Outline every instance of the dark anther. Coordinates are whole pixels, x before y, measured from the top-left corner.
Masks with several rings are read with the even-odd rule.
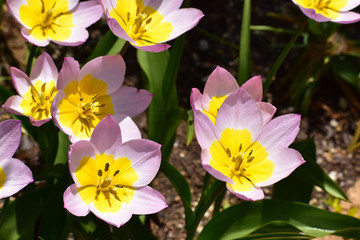
[[[228,155],[229,159],[231,156],[231,152],[229,148],[226,148],[225,150],[227,155]]]
[[[239,152],[241,152],[242,148],[242,144],[240,144],[239,148]]]
[[[121,171],[118,170],[117,169],[113,175],[114,177]]]
[[[130,20],[130,12],[127,12],[127,22],[131,21]]]
[[[106,162],[104,171],[107,172],[109,169],[109,163],[107,163]]]
[[[247,162],[248,163],[253,162],[251,161],[255,158],[251,156],[252,157],[248,157]]]
[[[97,176],[98,175],[100,177],[102,177],[102,170],[98,170]]]
[[[252,148],[249,154],[248,154],[247,158],[249,158],[253,152]]]
[[[149,24],[152,20],[152,18],[148,18],[150,19],[147,19],[146,24]]]
[[[80,99],[80,101],[83,101],[84,100],[82,96]]]

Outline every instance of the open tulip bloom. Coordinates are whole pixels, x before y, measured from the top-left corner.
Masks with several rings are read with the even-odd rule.
[[[69,151],[69,167],[71,175],[75,183],[68,187],[64,194],[64,205],[66,209],[76,216],[85,216],[91,211],[98,217],[110,224],[119,227],[125,223],[131,218],[132,214],[150,214],[155,213],[167,207],[164,197],[157,191],[147,185],[153,180],[159,169],[161,161],[160,145],[150,140],[141,139],[139,131],[136,126],[132,132],[138,132],[137,136],[126,136],[127,140],[123,140],[129,129],[120,128],[118,123],[112,116],[108,116],[101,121],[96,127],[91,137],[90,141],[79,141],[72,145]]]
[[[286,177],[299,166],[305,162],[300,153],[295,150],[287,147],[294,141],[299,129],[300,116],[295,114],[289,114],[279,117],[273,119],[264,125],[261,112],[258,105],[252,96],[243,89],[240,88],[226,98],[221,106],[217,115],[215,125],[211,121],[205,114],[200,111],[197,112],[197,119],[195,119],[195,131],[197,139],[202,149],[201,156],[202,165],[208,172],[221,181],[225,181],[228,189],[238,197],[247,200],[258,200],[263,198],[264,194],[261,188],[272,184]]]
[[[199,90],[193,87],[190,99],[191,105],[193,110],[196,118],[196,112],[200,111],[207,115],[211,121],[215,124],[215,122],[219,109],[227,97],[236,90],[240,88],[236,80],[229,72],[222,68],[218,66],[212,73],[209,77],[205,85],[203,94],[201,94]],[[276,111],[276,109],[271,103],[261,102],[263,93],[262,81],[260,76],[255,76],[243,84],[241,88],[248,92],[255,100],[260,108],[262,115],[264,123],[265,124],[271,120],[273,116]]]
[[[39,126],[50,120],[51,120],[51,104],[57,92],[56,86],[58,75],[58,71],[53,61],[49,55],[45,52],[37,58],[29,77],[19,69],[11,67],[11,75],[13,84],[16,90],[19,95],[12,96],[8,99],[3,106],[10,113],[18,115],[24,115],[30,118],[32,125]]]
[[[129,42],[135,47],[146,51],[157,52],[163,51],[170,47],[168,44],[160,44],[175,38],[194,27],[199,21],[203,17],[203,13],[199,10],[191,8],[179,9],[183,1],[184,0],[100,0],[108,20],[108,24],[112,32],[117,36]]]
[[[48,45],[50,40],[58,44],[63,45],[75,46],[81,44],[87,40],[89,34],[86,28],[99,20],[103,13],[100,4],[95,0],[87,1],[79,3],[79,0],[7,0],[8,9],[17,20],[23,26],[21,32],[24,38],[32,44],[43,47]]]
[[[33,181],[32,173],[30,169],[21,161],[12,157],[19,145],[21,137],[21,122],[18,120],[7,120],[0,123],[0,199],[8,197],[16,193]]]
[[[360,21],[360,14],[354,12],[348,11],[355,8],[360,4],[360,0],[291,0],[297,5],[298,5],[302,12],[307,16],[312,19],[318,22],[324,22],[329,21],[346,24],[355,22]]]
[[[152,98],[152,94],[145,90],[138,90],[132,87],[127,87],[121,86],[124,80],[125,68],[125,63],[119,54],[114,56],[109,56],[99,57],[85,64],[81,70],[79,70],[79,63],[72,58],[65,58],[62,69],[59,74],[58,85],[59,92],[55,97],[52,106],[52,110],[53,119],[57,126],[65,133],[70,136],[71,142],[90,139],[92,133],[96,125],[104,118],[108,115],[113,115],[119,123],[124,119],[124,115],[133,117],[143,112],[149,105]]]

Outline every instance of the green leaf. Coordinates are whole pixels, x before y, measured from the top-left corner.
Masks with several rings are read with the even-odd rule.
[[[57,153],[55,158],[54,165],[61,164],[67,164],[68,160],[68,154],[70,142],[69,140],[69,136],[64,133],[61,131],[59,131],[58,134],[58,146]]]
[[[166,176],[169,180],[176,191],[181,198],[184,206],[184,208],[186,219],[186,225],[193,221],[193,216],[194,218],[193,212],[191,208],[191,200],[192,198],[190,188],[188,183],[178,170],[172,165],[167,161],[162,161],[161,168],[161,170]]]
[[[36,221],[40,211],[42,203],[41,199],[43,198],[45,192],[42,190],[36,190],[22,196],[16,199],[9,204],[6,210],[0,223],[0,239],[13,240],[23,240],[34,239],[34,233]]]
[[[292,175],[296,178],[309,184],[318,186],[331,195],[335,197],[343,200],[347,200],[345,193],[341,189],[324,171],[316,162],[316,149],[314,139],[310,139],[305,141],[295,143],[290,146],[300,152],[301,152],[303,157],[306,161],[305,163],[295,170]]]
[[[244,3],[241,28],[239,52],[239,61],[238,74],[237,78],[239,85],[241,85],[247,81],[251,76],[252,75],[251,68],[251,57],[250,50],[251,52],[250,44],[250,40],[251,32],[250,34],[251,14],[251,0],[245,0]]]
[[[336,213],[329,212],[306,204],[287,201],[273,200],[264,199],[256,202],[243,202],[228,208],[214,217],[204,228],[197,239],[204,239],[208,240],[215,239],[234,239],[248,236],[251,233],[263,226],[270,223],[276,222],[289,224],[295,227],[304,233],[311,236],[320,237],[334,233],[337,231],[344,230],[351,228],[360,228],[360,220],[352,217]]]
[[[332,63],[332,67],[336,75],[343,79],[354,87],[359,91],[360,91],[360,70],[358,62],[358,58],[349,57],[345,56],[340,56],[342,57],[333,57],[331,63]]]
[[[126,42],[127,41],[120,38],[119,38],[113,34],[111,30],[108,30],[105,34],[97,44],[93,51],[87,60],[87,62],[97,57],[107,55],[115,55],[119,53]]]
[[[194,128],[194,114],[192,110],[191,109],[187,111],[187,116],[188,116],[186,121],[187,125],[187,147],[190,144],[195,135]]]

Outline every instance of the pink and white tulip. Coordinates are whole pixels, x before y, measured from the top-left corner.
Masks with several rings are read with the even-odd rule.
[[[349,11],[360,5],[360,0],[336,0],[331,1],[315,0],[292,0],[301,10],[306,16],[318,22],[325,22],[330,21],[343,24],[347,24],[356,22],[360,21],[360,14],[355,12]]]
[[[16,193],[33,181],[32,173],[30,169],[21,161],[12,157],[19,145],[21,137],[21,122],[18,120],[7,120],[0,123],[0,199],[8,197]]]
[[[253,97],[243,89],[240,88],[226,98],[220,108],[214,125],[208,117],[202,111],[197,111],[198,121],[195,121],[195,131],[198,142],[202,148],[201,157],[202,164],[205,169],[216,178],[226,182],[227,189],[240,198],[247,200],[258,200],[264,198],[264,194],[261,188],[272,184],[286,177],[299,166],[305,162],[300,153],[295,150],[288,147],[294,140],[299,130],[300,116],[295,114],[289,114],[272,119],[264,126],[261,110]]]
[[[230,94],[239,89],[239,86],[236,80],[229,72],[222,68],[218,66],[212,73],[209,77],[205,85],[204,90],[202,95],[199,90],[193,87],[190,99],[191,105],[194,112],[196,119],[196,112],[200,111],[207,115],[211,121],[215,124],[216,117],[219,109],[224,101]],[[255,76],[243,84],[241,88],[248,92],[254,99],[257,103],[260,108],[262,114],[263,120],[263,124],[265,124],[271,120],[273,116],[276,111],[276,109],[271,103],[261,102],[263,93],[262,81],[260,76]]]
[[[35,45],[43,47],[48,45],[50,41],[54,42],[61,45],[74,46],[80,45],[86,41],[89,35],[86,29],[88,27],[100,19],[103,14],[102,9],[98,1],[94,0],[82,2],[78,0],[7,0],[7,4],[8,8],[12,14],[22,26],[21,32],[24,38],[29,42]]]
[[[7,100],[3,106],[9,113],[20,115],[24,115],[30,118],[32,125],[39,126],[52,119],[50,110],[52,102],[57,92],[56,83],[57,85],[58,71],[51,57],[45,52],[36,59],[36,60],[29,77],[19,69],[11,67],[11,75],[13,84],[16,90],[19,95],[12,96]]]
[[[119,227],[124,224],[131,218],[132,214],[153,214],[167,207],[164,197],[157,191],[147,185],[151,182],[156,175],[159,169],[161,161],[161,156],[160,145],[150,140],[143,139],[139,136],[126,136],[127,140],[124,141],[124,135],[130,129],[119,126],[116,119],[111,116],[106,116],[96,127],[91,137],[90,141],[79,141],[72,145],[69,151],[69,167],[71,175],[75,183],[68,187],[64,194],[64,206],[68,211],[77,216],[85,216],[91,211],[99,218],[112,225]],[[139,131],[136,126],[132,132]]]
[[[117,36],[129,42],[135,47],[146,51],[155,52],[163,51],[171,46],[166,44],[161,44],[177,37],[196,26],[197,24],[204,15],[200,10],[192,8],[179,9],[183,1],[183,0],[124,0],[100,0],[102,6],[106,15],[110,29]]]
[[[125,70],[125,63],[120,55],[99,57],[84,65],[81,70],[77,61],[69,57],[64,60],[63,66],[59,74],[58,83],[58,93],[55,97],[51,109],[53,119],[57,126],[65,133],[70,136],[71,142],[82,140],[89,140],[94,129],[99,122],[108,115],[112,115],[119,123],[123,120],[125,116],[133,117],[143,112],[149,105],[152,98],[152,94],[145,90],[138,90],[132,87],[126,87],[122,86],[124,80]]]

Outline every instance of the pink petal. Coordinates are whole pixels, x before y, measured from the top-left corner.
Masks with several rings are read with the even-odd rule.
[[[242,85],[241,87],[245,90],[254,98],[256,102],[260,102],[262,99],[263,92],[262,81],[261,76],[256,76],[251,78]]]
[[[202,95],[198,89],[196,88],[192,88],[192,91],[190,97],[190,102],[192,109],[195,115],[196,111],[201,111],[203,109],[202,102]]]
[[[131,206],[134,214],[139,214],[137,215],[146,214],[152,214],[158,212],[162,210],[168,206],[164,198],[161,193],[155,190],[148,186],[144,186],[146,187],[136,188],[136,190],[134,196],[130,203]]]
[[[22,113],[23,111],[21,107],[20,108],[20,104],[23,100],[24,99],[17,95],[14,95],[10,97],[6,100],[6,102],[1,106],[5,108],[7,112],[12,114],[19,115],[23,115]]]
[[[24,37],[26,41],[32,44],[40,47],[44,47],[48,45],[50,41],[49,39],[44,40],[42,41],[35,38],[31,35],[29,34],[28,29],[24,28],[22,28],[21,31],[22,36]]]
[[[103,14],[104,13],[102,8],[98,1],[93,0],[91,1],[80,2],[75,9],[72,10],[73,14],[74,25],[78,28],[80,27],[85,28],[91,25],[99,20]]]
[[[88,39],[89,35],[88,31],[84,28],[79,27],[75,27],[71,29],[71,35],[67,39],[60,41],[55,40],[51,39],[54,43],[65,46],[78,46],[82,44]]]
[[[258,105],[260,109],[262,115],[263,121],[263,125],[267,124],[273,117],[277,109],[272,104],[264,102],[258,102]]]
[[[198,142],[202,149],[208,149],[215,140],[217,140],[215,133],[215,127],[214,125],[208,117],[203,113],[199,111],[196,111],[196,115],[194,112],[194,122],[195,134]]]
[[[209,163],[212,158],[210,153],[209,153],[208,149],[203,149],[201,153],[201,162],[204,169],[217,179],[219,180],[233,184],[234,184],[233,180],[226,176],[226,175],[219,171],[214,169]]]
[[[252,138],[254,140],[258,137],[261,131],[263,125],[263,121],[261,113],[259,108],[253,97],[240,87],[239,89],[234,92],[226,98],[224,102],[220,108],[218,112],[215,124],[215,134],[219,140],[224,129],[228,128],[232,128],[236,130],[246,129],[251,132]]]
[[[81,140],[82,141],[77,141],[77,142],[70,146],[69,153],[69,161],[68,161],[70,173],[76,185],[76,186],[80,187],[81,186],[76,177],[75,172],[79,166],[80,161],[85,157],[92,157],[94,158],[97,152],[94,145],[90,142],[89,141]]]
[[[200,10],[192,8],[186,8],[170,12],[169,14],[164,17],[163,21],[167,21],[171,23],[172,24],[174,28],[170,35],[169,39],[167,41],[171,40],[177,37],[191,29],[197,25],[200,20],[204,15]]]
[[[112,56],[104,56],[96,58],[84,65],[79,74],[79,78],[82,79],[85,75],[90,74],[95,78],[107,82],[107,94],[111,94],[118,90],[122,84],[124,80],[125,70],[125,63],[123,59],[120,55],[114,55]]]
[[[80,0],[68,0],[68,9],[71,11],[74,7],[78,5],[79,1]]]
[[[11,76],[13,84],[17,92],[20,96],[23,96],[29,89],[31,85],[31,81],[30,79],[25,73],[18,69],[14,67],[11,67]]]
[[[110,30],[118,37],[123,39],[133,44],[135,44],[135,42],[126,32],[120,25],[117,21],[116,19],[110,18],[110,17],[107,13],[107,19]],[[107,2],[104,0],[103,0],[103,2]]]
[[[103,120],[101,120],[95,128],[91,136],[90,142],[93,143],[99,153],[104,153],[111,148],[114,144],[116,141],[118,144],[122,144],[120,128],[118,123],[115,118],[114,119],[111,115],[107,115]]]
[[[119,227],[123,225],[128,221],[129,221],[133,213],[133,209],[128,205],[124,203],[122,203],[122,207],[121,207],[120,211],[116,212],[117,213],[102,212],[98,211],[96,207],[95,207],[93,203],[89,204],[90,211],[94,213],[96,216],[109,224],[113,225],[119,228]]]
[[[339,17],[331,21],[343,24],[347,24],[354,23],[360,21],[360,14],[359,14],[355,12],[340,12],[339,15]]]
[[[114,154],[114,158],[127,157],[131,162],[131,167],[135,170],[139,177],[137,181],[131,185],[134,187],[141,187],[146,185],[150,183],[156,175],[160,167],[161,159],[161,150],[160,152],[161,145],[155,142],[145,139],[137,139],[135,140],[131,140],[116,148],[116,152]],[[127,185],[126,182],[122,184]],[[126,175],[126,172],[122,173]]]
[[[208,109],[208,105],[212,97],[215,96],[219,97],[230,94],[240,87],[238,85],[236,80],[228,71],[218,66],[216,68],[209,77],[204,88],[202,104],[205,109]]]
[[[34,126],[38,127],[51,120],[51,118],[44,119],[37,121],[30,117],[29,116],[30,123]]]
[[[241,192],[237,192],[231,189],[232,188],[228,185],[230,184],[226,184],[227,189],[235,195],[240,198],[244,200],[251,201],[255,201],[260,200],[264,198],[264,193],[261,188],[255,187],[250,190],[251,191]]]
[[[348,11],[360,5],[360,0],[349,0],[344,8],[341,9],[342,12]]]
[[[82,200],[79,194],[78,193],[77,188],[75,184],[71,184],[65,191],[63,196],[64,206],[70,213],[76,216],[86,216],[90,211],[89,207]]]
[[[133,120],[128,116],[127,116],[120,114],[116,114],[118,115],[113,115],[119,123],[119,124],[121,131],[121,138],[122,142],[126,142],[130,140],[137,139],[141,139],[141,134],[139,129]],[[118,144],[120,143],[116,143],[114,144]]]
[[[256,183],[256,186],[261,187],[267,186],[277,182],[291,174],[295,169],[305,162],[300,153],[297,151],[293,149],[286,148],[284,149],[273,150],[268,157],[269,159],[274,162],[274,172],[273,172],[271,177],[265,181],[260,183]]]
[[[148,46],[138,46],[133,44],[132,43],[133,47],[140,49],[144,51],[153,52],[161,52],[166,50],[171,47],[171,46],[167,44],[162,44],[161,43],[157,44]]]
[[[139,90],[135,88],[131,87],[120,87],[119,89],[111,94],[112,101],[114,110],[116,114],[120,113],[132,117],[136,116],[145,111],[148,107],[152,99],[153,94],[145,90]]]
[[[72,81],[78,81],[78,77],[80,69],[80,67],[78,61],[77,61],[71,57],[65,57],[64,60],[63,64],[58,77],[57,85],[57,89],[60,90],[60,89],[64,90],[67,84],[68,84]]]
[[[264,126],[263,130],[260,135],[258,139],[262,146],[266,147],[266,151],[271,154],[271,152],[277,149],[283,148],[287,148],[294,140],[299,130],[299,126],[301,118],[301,116],[296,114],[287,114],[282,116],[281,116],[274,119]]]
[[[32,173],[30,169],[21,161],[17,159],[13,158],[2,158],[3,154],[1,154],[0,166],[6,174],[6,178],[4,184],[0,190],[0,198],[4,198],[12,195],[16,193],[33,181]],[[13,148],[13,145],[8,147]],[[9,154],[4,154],[7,155]]]
[[[299,5],[298,6],[303,13],[308,17],[318,22],[325,22],[330,21],[332,20],[320,14],[317,14],[314,9],[308,9],[303,7]],[[294,0],[292,0],[295,4],[296,4]]]
[[[151,7],[156,10],[161,14],[165,16],[166,15],[171,12],[179,9],[180,8],[183,1],[184,0],[173,0],[169,1],[159,0],[150,0],[146,5]]]
[[[45,82],[55,81],[56,84],[58,76],[58,71],[56,66],[51,57],[45,52],[44,52],[37,58],[31,71],[30,78],[33,84],[38,80]]]
[[[2,122],[0,122],[0,164],[3,160],[3,158],[11,158],[17,149],[19,145],[21,137],[21,121],[17,120],[10,119]]]

